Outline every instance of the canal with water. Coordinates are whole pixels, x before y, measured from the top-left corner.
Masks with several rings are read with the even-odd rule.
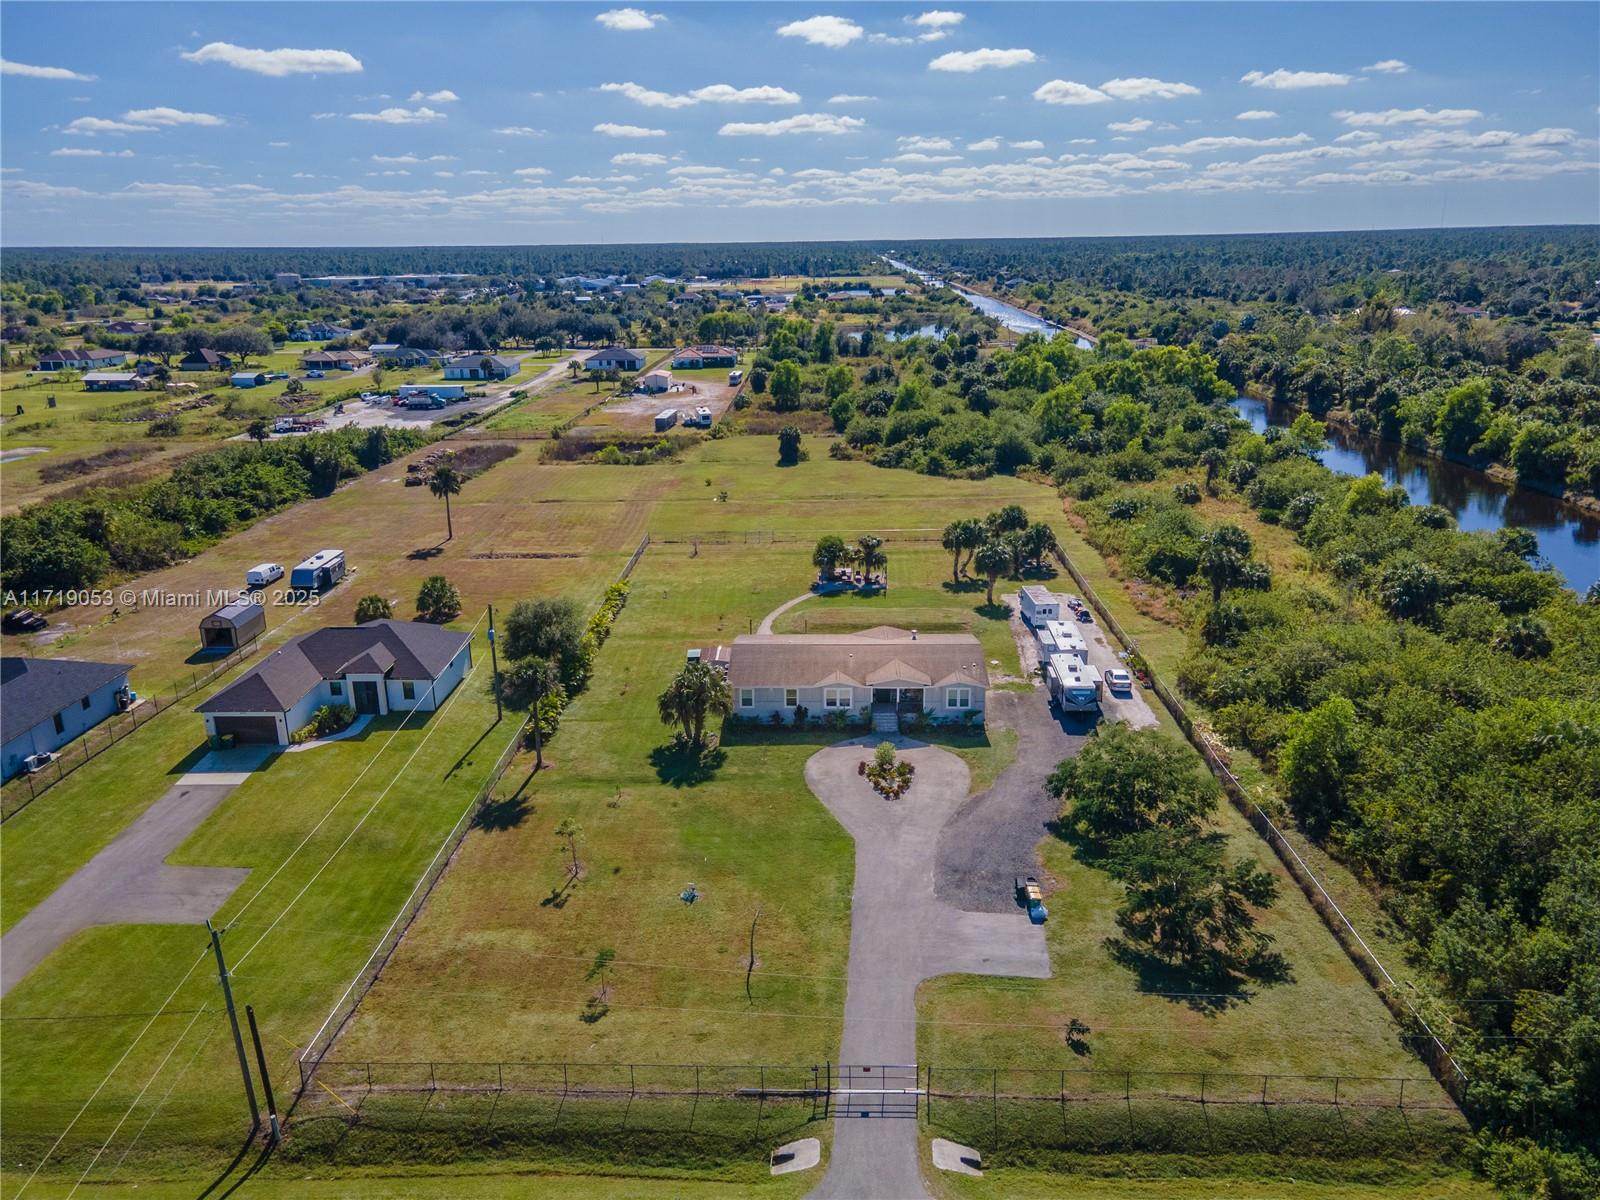
[[[1401,485],[1413,504],[1436,504],[1450,511],[1463,531],[1495,530],[1510,526],[1526,529],[1536,535],[1542,557],[1580,594],[1600,576],[1600,519],[1545,493],[1499,481],[1479,471],[1437,457],[1416,453],[1398,444],[1329,425],[1326,436],[1328,447],[1317,459],[1334,472],[1356,476],[1377,473],[1390,485]],[[1264,400],[1242,396],[1233,406],[1259,433],[1269,426],[1288,426],[1300,410]]]

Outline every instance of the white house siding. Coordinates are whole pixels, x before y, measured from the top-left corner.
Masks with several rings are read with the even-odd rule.
[[[969,713],[976,713],[976,722],[982,723],[985,710],[986,690],[974,685],[961,685],[971,688],[971,707],[964,710],[946,706],[947,688],[924,687],[924,712],[930,719],[938,721],[966,719]],[[850,706],[845,709],[825,707],[825,692],[833,689],[817,688],[796,688],[798,706],[806,708],[809,718],[825,717],[834,712],[844,712],[855,715],[872,705],[873,688],[850,687]],[[794,708],[786,704],[786,688],[758,687],[754,689],[754,707],[743,707],[739,693],[734,696],[734,713],[739,716],[767,721],[775,712],[786,721],[792,721]]]
[[[72,700],[60,713],[64,727],[62,733],[56,734],[53,719],[47,719],[21,735],[4,744],[0,757],[4,764],[4,776],[8,778],[20,769],[22,760],[34,754],[58,750],[117,712],[116,693],[128,683],[125,675],[90,693],[88,710],[83,708],[79,699]]]
[[[387,703],[389,711],[404,711],[412,709],[430,711],[438,708],[460,683],[471,663],[471,645],[466,643],[433,684],[430,693],[428,680],[415,681],[415,700],[405,700],[402,680],[390,679],[387,684]]]

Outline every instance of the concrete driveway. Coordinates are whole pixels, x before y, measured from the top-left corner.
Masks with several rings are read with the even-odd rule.
[[[113,924],[201,924],[214,914],[249,874],[248,868],[174,867],[165,861],[238,785],[276,753],[276,747],[251,747],[209,753],[126,829],[0,938],[0,996],[5,994],[73,935],[91,926]]]
[[[916,1063],[916,989],[921,980],[953,972],[1047,978],[1050,968],[1044,936],[1014,904],[1009,912],[969,912],[935,897],[935,859],[942,829],[967,800],[971,777],[963,760],[948,751],[904,738],[893,739],[916,769],[914,784],[902,801],[883,801],[858,773],[858,763],[870,759],[880,737],[864,737],[819,750],[806,764],[806,783],[856,840],[856,858],[846,1009],[841,1062],[857,1065],[895,1065]],[[828,1173],[811,1195],[822,1200],[902,1200],[926,1196],[919,1165],[916,1119],[867,1119],[852,1112],[848,1098],[842,1098]]]

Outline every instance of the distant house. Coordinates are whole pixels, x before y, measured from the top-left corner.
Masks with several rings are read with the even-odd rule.
[[[123,364],[130,355],[121,351],[96,348],[74,347],[49,352],[41,356],[35,370],[42,372],[53,372],[65,370],[96,370]]]
[[[444,366],[445,379],[458,380],[503,380],[517,374],[518,365],[516,361],[498,356],[474,354],[455,359]]]
[[[230,379],[231,386],[238,388],[250,388],[267,385],[268,375],[264,372],[239,372],[233,374]]]
[[[189,353],[179,362],[179,371],[214,371],[231,370],[234,362],[231,358],[208,348],[203,348]]]
[[[637,372],[644,368],[646,361],[644,354],[637,350],[616,346],[609,346],[593,352],[585,360],[584,366],[589,372],[615,369],[626,372]]]
[[[381,361],[385,359],[392,352],[397,351],[400,347],[398,343],[375,343],[368,345],[367,349],[374,357]]]
[[[1143,350],[1157,347],[1159,344],[1158,340],[1152,337],[1140,337],[1132,340],[1131,346],[1136,350]]]
[[[109,332],[121,335],[134,335],[150,332],[153,327],[151,321],[141,320],[115,320],[107,323],[105,327]]]
[[[341,350],[334,351],[320,350],[306,352],[302,355],[301,364],[304,369],[352,371],[370,365],[373,361],[373,356],[365,351]]]
[[[36,754],[54,752],[123,708],[129,669],[128,665],[68,659],[39,659],[8,656],[0,659],[0,738],[3,742],[3,771],[7,779],[21,769],[23,760]]]
[[[1485,319],[1491,314],[1485,309],[1480,307],[1467,305],[1456,305],[1453,309],[1454,315],[1469,319]]]
[[[232,734],[238,742],[288,745],[294,732],[307,724],[318,707],[336,704],[350,705],[360,714],[382,715],[392,711],[435,710],[462,680],[471,662],[471,635],[417,622],[378,620],[357,626],[325,628],[294,638],[195,709],[204,716],[208,735]]]
[[[141,360],[134,364],[134,372],[141,377],[146,378],[154,375],[163,368],[161,364],[151,360]]]
[[[92,392],[115,391],[125,391],[141,389],[145,386],[145,380],[136,372],[97,372],[87,372],[81,377],[86,390]]]
[[[390,343],[369,346],[368,350],[380,363],[404,368],[428,366],[440,357],[439,352]]]
[[[668,391],[673,385],[673,378],[670,371],[658,368],[647,373],[640,378],[638,384],[639,389],[647,393],[660,393]]]
[[[318,320],[296,327],[290,334],[290,341],[329,341],[350,336],[353,331],[349,329]]]
[[[684,347],[674,353],[672,360],[672,369],[698,369],[704,367],[731,367],[737,365],[738,355],[735,350],[722,346],[703,346]]]
[[[743,635],[735,638],[728,652],[727,680],[733,694],[735,714],[769,721],[775,714],[792,721],[797,706],[813,714],[854,713],[867,708],[884,716],[890,729],[900,715],[924,714],[931,719],[983,721],[989,679],[982,647],[971,634],[925,634],[890,626],[880,626],[853,634]]]

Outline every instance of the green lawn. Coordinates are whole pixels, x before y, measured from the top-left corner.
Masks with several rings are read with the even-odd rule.
[[[237,1001],[256,1008],[281,1098],[293,1094],[295,1047],[306,1045],[395,916],[420,873],[487,776],[511,729],[494,723],[493,705],[484,693],[488,649],[480,637],[477,669],[444,710],[425,719],[382,718],[357,738],[301,753],[280,755],[233,792],[170,859],[174,864],[249,867],[252,873],[222,909]],[[110,1071],[109,1079],[51,1162],[51,1174],[79,1170],[131,1105],[131,1117],[111,1141],[105,1166],[122,1158],[157,1173],[227,1159],[241,1130],[242,1100],[201,930],[185,926],[106,926],[79,933],[13,989],[4,1002],[6,1068],[0,1086],[6,1114],[8,1164],[35,1163]],[[90,847],[64,849],[51,824],[85,828],[57,810],[56,821],[5,829],[6,872],[33,857],[83,856]],[[112,830],[132,812],[104,813]],[[150,1028],[117,1065],[146,1023]],[[133,784],[146,793],[162,781]],[[36,806],[48,817],[51,796]],[[150,1019],[170,996],[165,1015]]]

